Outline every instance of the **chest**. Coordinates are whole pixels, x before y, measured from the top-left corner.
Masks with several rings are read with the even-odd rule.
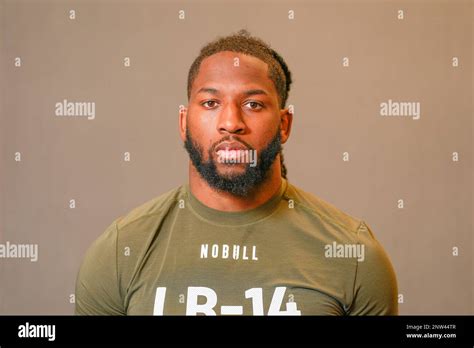
[[[290,226],[282,226],[278,229],[273,225],[234,228],[210,227],[198,221],[180,221],[181,224],[165,225],[156,241],[150,248],[130,287],[127,299],[127,310],[129,315],[311,315],[343,315],[344,286],[337,285],[345,282],[341,277],[341,270],[347,265],[339,264],[337,260],[327,260],[324,256],[324,242],[313,235]]]

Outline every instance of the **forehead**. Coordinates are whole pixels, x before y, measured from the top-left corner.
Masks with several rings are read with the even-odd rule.
[[[193,89],[196,90],[205,85],[212,84],[235,86],[251,85],[255,86],[259,85],[272,93],[277,93],[273,82],[269,77],[268,64],[258,58],[245,54],[229,51],[222,51],[205,58],[201,63],[198,73],[193,84]]]

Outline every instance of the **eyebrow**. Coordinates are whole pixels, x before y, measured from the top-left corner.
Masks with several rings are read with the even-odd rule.
[[[261,89],[251,89],[243,92],[243,94],[247,96],[258,95],[264,95],[268,96],[268,93],[265,91]],[[216,88],[208,87],[204,87],[200,89],[199,89],[197,93],[197,94],[202,93],[209,93],[214,95],[218,95],[220,92]]]

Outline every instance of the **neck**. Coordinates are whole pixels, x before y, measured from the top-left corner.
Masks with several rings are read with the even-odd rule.
[[[266,180],[244,197],[235,196],[227,192],[222,192],[210,187],[206,181],[201,177],[190,161],[189,164],[189,187],[192,193],[200,202],[209,207],[217,210],[226,211],[242,211],[255,208],[263,204],[276,194],[280,188],[282,183],[281,174],[280,162],[276,160],[270,169],[269,175]]]

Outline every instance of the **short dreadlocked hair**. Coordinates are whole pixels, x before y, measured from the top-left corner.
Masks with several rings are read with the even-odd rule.
[[[188,75],[187,94],[189,100],[193,83],[199,71],[200,66],[203,60],[208,57],[219,52],[226,51],[231,51],[245,54],[253,56],[265,62],[269,68],[269,77],[273,82],[276,88],[280,101],[280,106],[282,109],[285,107],[292,81],[291,74],[284,59],[274,50],[267,44],[258,38],[252,37],[248,31],[244,29],[235,34],[225,37],[221,37],[209,43],[201,49],[199,56],[195,59],[190,68]]]
[[[260,39],[252,36],[247,30],[243,29],[234,34],[224,37],[220,37],[204,46],[201,50],[199,55],[194,61],[191,66],[188,74],[187,89],[187,94],[188,100],[190,99],[192,86],[195,79],[199,72],[202,61],[206,58],[222,51],[231,51],[248,55],[258,58],[268,65],[269,77],[274,83],[279,99],[281,109],[284,109],[287,101],[292,81],[291,74],[286,63],[282,57],[266,43]],[[287,170],[283,160],[283,153],[280,151],[281,173],[282,177],[286,179]]]

